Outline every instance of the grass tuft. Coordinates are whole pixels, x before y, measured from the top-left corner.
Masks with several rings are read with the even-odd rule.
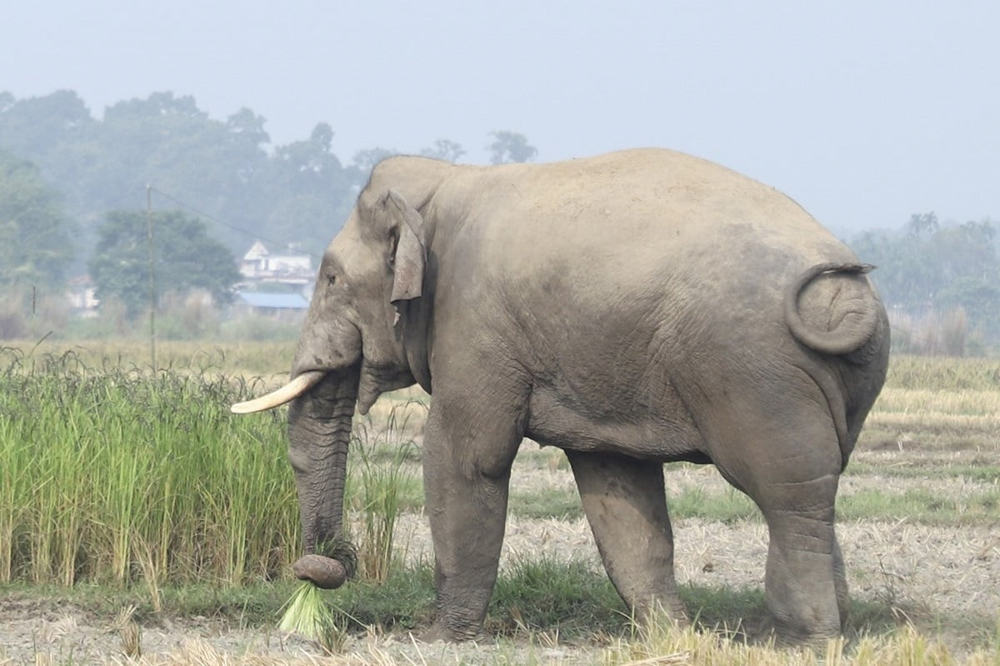
[[[317,642],[323,649],[332,654],[340,651],[343,645],[345,631],[337,625],[333,611],[326,603],[319,588],[308,582],[303,582],[297,588],[287,605],[278,627],[283,632],[296,634],[304,638]]]
[[[510,568],[499,576],[491,603],[487,629],[490,633],[511,636],[543,630],[571,637],[578,637],[595,633],[620,634],[628,624],[628,613],[621,599],[603,571],[595,571],[585,562],[578,560],[563,562],[548,558],[526,558],[515,561]]]

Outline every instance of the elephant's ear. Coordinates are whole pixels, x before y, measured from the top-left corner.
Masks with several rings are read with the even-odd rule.
[[[386,198],[386,205],[394,224],[397,240],[392,258],[393,284],[390,301],[394,304],[421,297],[425,263],[425,245],[423,233],[423,220],[419,213],[404,200],[402,196],[390,189]]]

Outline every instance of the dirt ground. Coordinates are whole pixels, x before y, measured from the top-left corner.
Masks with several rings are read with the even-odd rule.
[[[1000,613],[1000,529],[993,525],[927,527],[902,520],[893,522],[847,522],[838,528],[853,597],[892,609],[901,620],[911,619],[923,632],[936,635],[958,653],[982,645],[975,626],[996,628]],[[0,664],[41,663],[98,663],[123,659],[122,640],[114,617],[96,617],[72,607],[59,607],[47,601],[9,597],[0,590]],[[678,583],[711,586],[762,586],[767,548],[766,526],[748,520],[731,525],[687,518],[674,523]],[[205,618],[160,618],[156,623],[141,627],[141,643],[144,657],[173,654],[178,663],[222,663],[237,656],[250,654],[310,664],[320,653],[315,646],[272,630],[245,631]],[[388,637],[357,637],[347,644],[347,663],[494,663],[498,657],[513,664],[532,658],[541,663],[592,663],[601,659],[596,647],[504,645],[458,646],[416,644],[405,634]],[[599,571],[598,555],[585,520],[530,520],[510,517],[501,565],[523,557],[583,558]],[[918,488],[954,497],[991,484],[959,479],[890,478],[873,474],[845,477],[841,487],[842,495],[873,487],[896,491]],[[430,558],[431,552],[427,522],[421,515],[405,515],[398,524],[397,543],[410,558]],[[569,471],[536,465],[516,470],[511,483],[518,488],[574,486]],[[906,465],[933,464],[934,455],[914,449],[909,451],[860,451],[853,460],[860,463]],[[710,489],[727,487],[712,468],[687,468],[667,475],[668,491],[693,485]],[[996,453],[978,451],[975,456],[994,458]]]

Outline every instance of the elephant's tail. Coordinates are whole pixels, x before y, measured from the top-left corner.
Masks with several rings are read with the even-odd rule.
[[[831,355],[844,355],[858,350],[871,338],[879,324],[881,305],[864,275],[875,267],[868,264],[831,262],[818,264],[806,270],[787,290],[784,303],[784,311],[787,324],[792,333],[799,341],[816,351]],[[806,288],[822,276],[831,282],[832,287],[820,298],[807,298],[808,304],[800,303],[801,297]]]

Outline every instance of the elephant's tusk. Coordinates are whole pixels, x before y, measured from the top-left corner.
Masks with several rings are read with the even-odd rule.
[[[325,375],[325,371],[310,371],[299,375],[283,386],[263,396],[257,398],[232,405],[230,409],[232,413],[245,414],[269,410],[287,403],[306,392],[320,381]]]

